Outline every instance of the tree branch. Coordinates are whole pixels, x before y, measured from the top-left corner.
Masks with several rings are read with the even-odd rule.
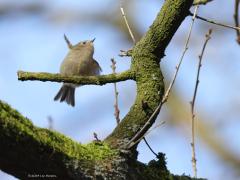
[[[92,143],[85,145],[75,142],[61,134],[47,129],[39,128],[35,127],[30,121],[8,105],[0,100],[0,169],[20,179],[49,179],[47,178],[75,180],[84,179],[143,179],[141,180],[158,179],[174,179],[179,180],[183,178],[191,179],[190,177],[184,176],[175,176],[171,174],[166,167],[164,155],[157,161],[153,160],[147,165],[141,163],[133,160],[129,166],[128,164],[127,155],[115,149],[111,149],[107,144],[102,142]]]
[[[240,0],[235,0],[234,11],[234,17],[233,15],[234,19],[235,25],[237,27],[239,27],[239,6]],[[238,30],[240,29],[236,30],[237,37],[237,41],[239,45],[240,43],[240,30]]]
[[[127,80],[132,79],[136,78],[135,77],[134,73],[131,71],[129,70],[118,74],[114,74],[95,76],[66,76],[59,74],[44,73],[42,72],[39,73],[31,72],[18,71],[17,76],[18,74],[18,80],[25,81],[29,80],[34,81],[32,80],[44,81],[61,82],[78,84],[83,85],[105,85],[103,84],[118,82]]]
[[[210,20],[206,18],[196,15],[196,18],[206,22],[209,23],[220,26],[231,29],[236,30],[240,30],[240,27],[237,27],[221,23],[213,21],[214,20]],[[194,14],[190,12],[189,11],[189,15],[194,16]]]
[[[130,139],[143,127],[145,123],[151,116],[156,108],[162,100],[164,92],[164,85],[162,73],[159,64],[160,59],[164,56],[165,50],[173,36],[181,24],[185,17],[189,15],[189,10],[194,0],[166,0],[159,13],[148,31],[135,46],[132,51],[132,59],[131,70],[118,74],[114,74],[98,76],[91,76],[87,77],[81,76],[66,77],[59,74],[42,73],[18,72],[18,76],[19,80],[35,80],[48,81],[72,83],[84,85],[85,84],[91,84],[102,85],[108,83],[112,83],[132,79],[136,80],[137,86],[137,95],[135,103],[131,108],[129,112],[116,128],[111,135],[108,136],[105,141],[112,145],[114,147],[120,148],[125,148]],[[149,125],[140,135],[144,134],[151,126],[154,122],[157,116],[157,113]]]
[[[194,0],[193,5],[204,5],[214,0]]]
[[[118,156],[117,151],[111,149],[105,144],[98,145],[93,143],[86,145],[82,145],[76,142],[75,142],[59,133],[45,129],[35,127],[30,121],[8,105],[0,100],[0,169],[21,179],[27,179],[34,176],[50,176],[55,177],[58,179],[84,179],[89,175],[98,174],[94,166],[104,166],[105,163],[111,163],[110,159],[113,159]]]
[[[136,81],[137,85],[137,95],[136,100],[129,112],[112,133],[102,142],[96,144],[82,145],[56,132],[45,129],[35,127],[27,118],[25,118],[6,104],[0,101],[0,169],[21,179],[26,179],[26,175],[30,174],[44,174],[55,175],[61,179],[141,179],[145,180],[152,179],[181,179],[181,176],[172,176],[169,172],[166,167],[164,155],[159,156],[159,161],[151,161],[147,166],[136,161],[135,147],[131,151],[123,149],[129,141],[144,125],[161,101],[164,93],[164,85],[163,78],[159,64],[160,60],[164,55],[164,51],[178,28],[187,15],[194,0],[166,0],[156,19],[146,34],[136,45],[132,51],[132,62],[130,70],[119,74],[114,74],[88,77],[80,76],[67,77],[59,74],[41,73],[35,73],[19,71],[18,76],[19,80],[35,80],[59,82],[82,84],[91,84],[100,85],[132,79]]]
[[[209,31],[205,36],[206,38],[200,55],[199,56],[199,60],[197,72],[196,81],[194,89],[193,97],[191,103],[190,101],[191,109],[191,118],[192,128],[191,126],[192,134],[192,139],[191,143],[192,153],[192,165],[195,179],[197,176],[197,163],[195,147],[195,104],[198,88],[200,82],[199,80],[200,72],[202,64],[203,55],[208,42],[209,41],[211,37],[212,29],[209,29]]]
[[[117,85],[118,84],[114,83],[114,95],[115,99],[114,110],[115,110],[114,115],[116,120],[117,126],[120,122],[120,111],[118,105],[118,98],[119,92],[117,90]],[[116,60],[115,62],[114,58],[111,59],[112,64],[111,67],[113,71],[113,74],[116,74]]]
[[[175,82],[181,65],[185,55],[188,49],[188,44],[189,46],[190,39],[192,32],[193,27],[195,20],[195,19],[199,6],[197,6],[195,7],[194,16],[192,17],[192,21],[190,26],[189,31],[184,48],[184,49],[179,62],[176,67],[176,69],[172,80],[169,86],[162,99],[160,104],[158,106],[154,111],[150,117],[146,122],[141,130],[139,130],[131,140],[130,140],[127,145],[129,149],[130,148],[134,146],[142,139],[147,131],[145,130],[150,128],[153,120],[154,123],[155,119],[155,116],[160,112],[163,105],[163,104],[167,102],[169,96],[173,86]],[[145,133],[143,133],[144,131]]]
[[[159,64],[160,59],[164,56],[164,52],[167,46],[178,28],[182,22],[189,13],[188,13],[193,1],[191,0],[166,0],[161,10],[157,16],[155,20],[148,31],[135,46],[132,51],[132,62],[131,69],[135,72],[136,76],[137,88],[137,95],[135,103],[131,108],[129,112],[121,122],[115,129],[111,135],[106,138],[106,141],[113,145],[121,148],[125,148],[128,143],[135,135],[140,129],[142,129],[147,120],[149,119],[161,101],[164,93],[164,85],[163,78]],[[154,123],[158,113],[157,113],[147,128],[146,128],[141,132],[140,136],[142,136],[152,125]],[[132,149],[134,150],[137,146],[137,143]]]

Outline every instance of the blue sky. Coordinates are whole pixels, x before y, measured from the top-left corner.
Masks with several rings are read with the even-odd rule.
[[[61,85],[57,83],[31,81],[25,82],[18,81],[16,73],[19,70],[57,73],[61,62],[64,58],[68,50],[62,34],[66,33],[73,44],[80,41],[96,37],[94,58],[98,60],[103,70],[103,74],[111,73],[110,60],[113,56],[117,59],[117,72],[127,70],[130,65],[130,59],[118,57],[119,50],[131,48],[131,44],[121,32],[108,24],[92,20],[87,21],[81,15],[106,12],[106,15],[115,12],[111,19],[121,16],[119,11],[114,11],[119,5],[114,0],[102,1],[98,0],[78,1],[55,0],[50,2],[46,1],[37,1],[38,3],[47,4],[47,13],[36,15],[29,15],[18,13],[12,13],[7,17],[0,17],[0,33],[1,37],[0,46],[0,99],[5,101],[32,120],[34,124],[40,127],[48,127],[47,117],[51,116],[54,120],[54,129],[80,142],[85,143],[93,140],[93,131],[102,139],[107,136],[115,126],[113,103],[114,105],[113,85],[111,84],[100,87],[96,86],[84,86],[76,90],[76,108],[52,101]],[[213,34],[203,59],[203,65],[201,73],[199,91],[197,98],[197,114],[203,113],[215,120],[212,124],[218,125],[219,135],[226,141],[228,147],[239,156],[240,143],[239,138],[231,138],[237,136],[240,123],[238,113],[240,97],[238,92],[240,86],[238,77],[240,77],[239,46],[235,41],[235,32],[231,30],[209,25],[203,22],[196,21],[190,46],[176,82],[175,88],[187,104],[191,100],[195,80],[197,59],[203,43],[205,34],[209,27],[213,27]],[[155,150],[166,153],[169,171],[176,174],[192,174],[191,163],[190,135],[188,131],[171,125],[167,122],[162,127],[152,132],[147,138]],[[201,139],[197,140],[198,176],[213,179],[222,179],[223,172],[228,168]],[[171,78],[174,72],[177,63],[182,52],[191,18],[188,17],[180,27],[166,51],[166,56],[161,63],[165,77]],[[160,8],[161,1],[152,0],[147,2],[140,0],[131,12],[140,31],[144,33],[151,24]],[[200,8],[200,14],[225,23],[233,23],[232,16],[233,12],[233,1],[229,2],[218,0]],[[121,112],[121,119],[127,113],[135,98],[135,83],[131,81],[118,83],[119,99],[119,105]],[[143,142],[139,147],[139,160],[147,162],[154,157]],[[0,4],[12,3],[17,7],[34,2],[29,0],[23,2],[2,0]],[[12,177],[2,173],[0,177],[5,180],[12,179]],[[231,172],[224,175],[230,179],[236,176]],[[160,116],[159,121],[168,113],[166,109]],[[59,13],[63,8],[67,12],[60,17]],[[220,12],[219,7],[225,7]],[[78,24],[76,18],[80,18]]]

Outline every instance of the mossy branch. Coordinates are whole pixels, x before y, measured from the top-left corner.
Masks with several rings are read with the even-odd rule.
[[[147,32],[135,46],[132,51],[132,62],[130,70],[122,73],[97,76],[78,76],[68,77],[57,74],[44,73],[18,72],[18,79],[23,81],[32,80],[72,83],[84,85],[90,84],[101,85],[132,79],[136,81],[137,85],[137,94],[135,102],[128,113],[121,122],[109,136],[104,141],[101,145],[92,144],[85,146],[75,142],[58,133],[43,129],[34,127],[30,121],[23,117],[17,112],[4,103],[0,102],[0,169],[5,171],[22,179],[26,179],[26,173],[51,174],[55,174],[64,179],[116,179],[117,176],[121,179],[170,179],[167,171],[159,173],[162,175],[166,173],[167,176],[150,178],[143,171],[136,167],[136,156],[135,152],[137,145],[130,150],[122,149],[129,141],[144,125],[161,101],[164,93],[164,86],[163,77],[159,63],[164,54],[165,50],[173,36],[189,12],[190,7],[192,6],[193,0],[166,0],[155,20]],[[155,117],[148,128],[154,123]],[[147,129],[141,133],[146,133]],[[127,155],[122,152],[130,153]],[[156,173],[149,172],[151,175]],[[117,151],[112,148],[118,149]]]
[[[83,179],[89,175],[93,176],[94,167],[101,164],[110,163],[110,159],[113,159],[118,156],[118,152],[109,148],[105,143],[99,144],[92,143],[85,145],[75,142],[60,133],[41,128],[35,127],[27,118],[23,117],[20,113],[13,109],[7,104],[1,101],[0,102],[0,169],[21,179],[27,179],[34,175],[47,175],[55,177],[58,179]]]
[[[166,0],[159,13],[147,32],[135,46],[132,51],[132,62],[130,70],[119,74],[115,74],[96,76],[76,76],[68,77],[57,74],[44,73],[18,72],[18,80],[35,80],[48,81],[72,83],[84,85],[89,84],[102,85],[108,83],[112,83],[132,79],[136,80],[137,86],[137,95],[136,100],[129,112],[115,129],[112,134],[107,137],[106,141],[115,147],[122,148],[126,145],[145,124],[156,108],[161,101],[164,93],[164,85],[162,73],[159,64],[160,59],[164,56],[165,50],[176,31],[182,22],[189,14],[189,10],[194,0]],[[157,117],[156,115],[149,125],[149,129]],[[142,133],[144,134],[148,129],[147,127]]]
[[[78,84],[83,85],[105,85],[103,84],[118,82],[127,80],[132,79],[136,78],[135,77],[134,73],[132,71],[128,70],[129,71],[121,72],[123,73],[105,75],[95,76],[66,76],[59,74],[55,74],[40,72],[38,73],[34,72],[30,72],[18,71],[17,76],[18,74],[18,80],[25,81],[29,80],[34,81],[32,80],[44,81],[61,82]]]
[[[131,166],[125,165],[130,161],[126,161],[126,154],[125,156],[116,149],[111,149],[105,142],[95,142],[85,145],[75,142],[60,133],[41,128],[34,126],[30,120],[24,117],[18,112],[5,103],[1,101],[0,102],[0,169],[20,179],[46,179],[50,178],[57,179],[67,179],[71,180],[88,179],[137,179],[148,180],[181,179],[182,177],[178,177],[173,175],[166,169],[165,158],[150,162],[148,166],[136,161],[132,162]]]
[[[156,108],[162,100],[164,92],[164,85],[162,73],[159,64],[160,59],[164,56],[165,50],[173,36],[181,24],[185,17],[189,15],[189,10],[194,0],[166,0],[159,13],[148,31],[135,46],[132,51],[132,62],[130,70],[119,74],[115,74],[96,76],[78,76],[68,77],[58,74],[24,72],[18,71],[18,80],[35,80],[48,81],[72,83],[84,85],[87,84],[93,84],[100,85],[132,79],[136,80],[137,86],[137,95],[136,100],[129,112],[113,132],[113,133],[106,138],[106,141],[115,147],[122,148],[132,139],[139,130],[142,129],[146,122],[151,116]],[[157,117],[157,114],[149,125],[149,129]],[[142,133],[144,134],[148,129],[147,127]]]
[[[164,83],[163,78],[159,64],[160,60],[164,55],[165,50],[173,36],[186,16],[188,16],[190,7],[192,6],[193,0],[166,0],[159,13],[147,32],[135,46],[132,51],[132,63],[131,68],[136,74],[137,92],[137,96],[134,104],[128,113],[121,122],[115,129],[106,139],[106,141],[115,146],[120,147],[126,147],[127,143],[134,137],[136,133],[140,131],[151,116],[159,104],[162,100],[164,92]],[[140,137],[151,127],[155,120],[158,114],[156,114],[153,119],[149,124],[148,128],[144,129],[140,135]],[[133,150],[136,149],[137,145],[133,147]]]

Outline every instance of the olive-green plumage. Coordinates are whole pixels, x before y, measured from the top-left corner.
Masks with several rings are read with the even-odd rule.
[[[60,69],[60,73],[63,75],[70,76],[79,75],[84,76],[99,75],[101,70],[101,68],[96,60],[93,59],[94,50],[94,46],[93,43],[95,39],[87,41],[83,41],[73,46],[71,44],[65,35],[65,39],[68,45],[70,50],[65,58],[62,63]],[[67,83],[64,83],[63,85],[57,94],[54,99],[55,101],[60,100],[60,103],[64,101],[68,104],[72,106],[76,105],[75,104],[75,88],[79,86],[79,85]]]

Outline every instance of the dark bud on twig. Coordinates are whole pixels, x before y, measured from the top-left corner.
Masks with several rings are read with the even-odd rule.
[[[102,141],[98,138],[97,133],[94,132],[93,134],[95,139],[94,141],[96,142],[100,142]]]

